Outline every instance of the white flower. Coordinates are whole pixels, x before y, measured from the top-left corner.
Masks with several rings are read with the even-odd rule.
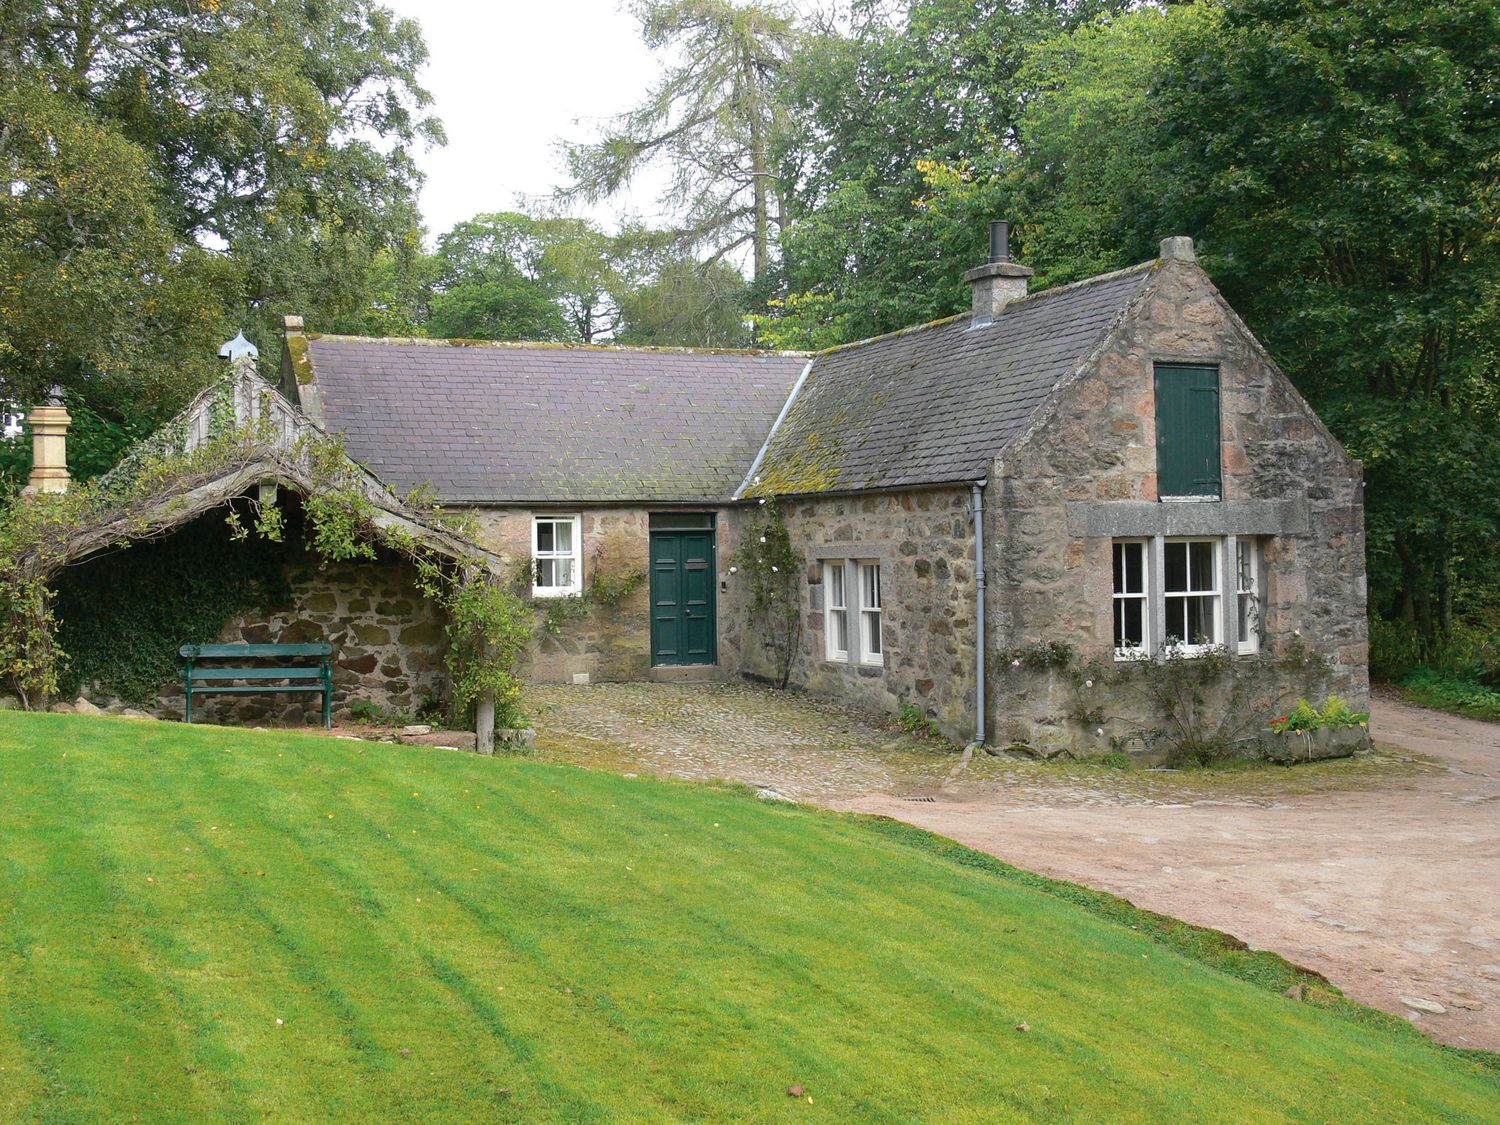
[[[1021,667],[1021,661],[1018,659],[1013,659],[1010,665],[1014,668],[1018,668]]]
[[[732,575],[737,573],[737,567],[732,565],[729,569],[729,573]]]
[[[767,501],[763,498],[762,498],[758,500],[758,503],[763,506],[766,502]]]
[[[1294,636],[1300,637],[1300,629],[1294,629]]]
[[[1092,688],[1094,685],[1094,681],[1091,679],[1087,679],[1085,682],[1085,688]]]
[[[1104,736],[1104,729],[1101,727],[1096,728],[1096,734],[1100,736]]]
[[[761,483],[761,477],[758,473],[753,479],[753,483],[757,485]]]
[[[275,1022],[277,1026],[284,1026],[284,1022],[281,1018],[277,1018]]]
[[[779,572],[779,568],[775,566],[771,566],[771,570],[774,574]]]
[[[761,536],[759,540],[762,544],[767,542],[767,536]]]

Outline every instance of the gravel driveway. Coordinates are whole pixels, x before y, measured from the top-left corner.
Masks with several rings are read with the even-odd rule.
[[[1377,700],[1371,724],[1381,751],[1355,760],[1249,771],[1121,772],[1082,763],[1038,764],[979,756],[956,782],[944,784],[957,758],[950,751],[904,735],[864,713],[810,698],[742,685],[626,685],[534,688],[531,697],[545,753],[581,765],[683,778],[743,781],[790,798],[906,820],[1029,869],[1117,894],[1144,908],[1224,931],[1321,973],[1355,999],[1407,1016],[1439,1041],[1500,1051],[1500,727]]]

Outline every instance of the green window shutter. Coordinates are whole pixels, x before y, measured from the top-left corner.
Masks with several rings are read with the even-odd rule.
[[[1158,365],[1155,369],[1155,387],[1158,476],[1158,494],[1162,497],[1221,497],[1221,449],[1219,369],[1215,366]]]

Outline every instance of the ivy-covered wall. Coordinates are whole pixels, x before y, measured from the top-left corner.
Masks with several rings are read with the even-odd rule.
[[[326,563],[304,545],[301,520],[294,501],[282,500],[289,509],[283,542],[268,541],[253,534],[234,541],[222,511],[210,514],[160,540],[95,557],[63,572],[57,584],[58,640],[71,659],[63,684],[64,699],[79,694],[104,707],[137,706],[169,718],[183,716],[178,647],[185,643],[294,643],[327,640],[335,646],[334,709],[337,716],[360,699],[385,710],[412,713],[448,695],[446,619],[441,609],[417,592],[415,567],[400,556],[382,551],[376,559]],[[316,695],[195,696],[195,721],[235,723],[316,723],[319,717]]]

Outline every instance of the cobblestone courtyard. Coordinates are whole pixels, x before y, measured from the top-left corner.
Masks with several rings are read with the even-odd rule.
[[[1032,870],[1117,893],[1140,906],[1221,930],[1322,973],[1354,998],[1403,1014],[1443,1041],[1500,1050],[1500,728],[1377,700],[1372,725],[1380,750],[1357,759],[1284,768],[1171,772],[1121,771],[1081,762],[1035,763],[977,755],[955,783],[946,782],[958,759],[952,747],[912,737],[866,713],[813,698],[741,684],[665,685],[536,686],[528,691],[542,754],[580,766],[685,779],[739,781],[790,799],[905,819]]]

